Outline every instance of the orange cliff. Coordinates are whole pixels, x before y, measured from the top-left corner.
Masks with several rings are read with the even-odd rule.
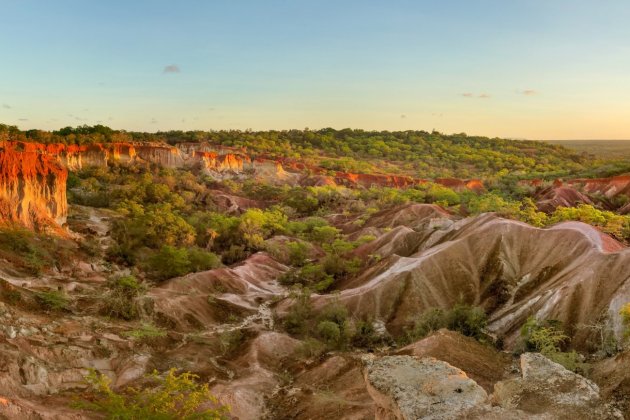
[[[379,174],[358,174],[343,172],[331,172],[323,168],[290,159],[276,159],[263,155],[256,157],[248,155],[246,149],[205,144],[184,143],[176,146],[154,143],[115,143],[82,145],[46,144],[4,141],[0,143],[2,182],[0,186],[0,217],[4,220],[15,221],[29,227],[36,227],[41,223],[53,221],[59,224],[64,224],[67,211],[65,185],[68,170],[73,171],[92,166],[109,166],[116,163],[129,164],[152,164],[172,168],[196,167],[215,179],[223,179],[246,174],[267,182],[298,185],[345,185],[351,187],[363,187],[378,186],[400,188],[423,184],[430,181],[406,176]],[[467,189],[476,191],[483,190],[483,183],[479,180],[438,179],[433,182],[459,190]]]
[[[68,172],[54,157],[31,150],[17,150],[9,145],[1,145],[0,150],[0,217],[2,221],[16,223],[35,229],[40,229],[62,225],[66,221],[67,211],[66,184]]]

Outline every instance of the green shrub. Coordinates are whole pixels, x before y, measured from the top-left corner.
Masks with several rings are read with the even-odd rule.
[[[220,333],[219,337],[221,349],[223,355],[228,355],[232,353],[237,350],[243,343],[245,339],[245,335],[241,330],[237,328],[238,329],[228,330]]]
[[[46,291],[44,292],[37,292],[34,296],[36,301],[43,310],[50,311],[59,311],[68,309],[69,302],[66,296],[62,292],[58,291]]]
[[[148,259],[148,268],[153,277],[159,280],[164,280],[184,275],[190,272],[190,261],[188,257],[188,251],[184,248],[177,248],[169,245],[165,245],[160,248],[160,250]]]
[[[412,328],[407,331],[407,337],[409,341],[414,341],[425,337],[431,333],[447,326],[445,312],[438,308],[433,308],[422,313],[414,320]]]
[[[336,323],[332,321],[327,321],[325,320],[318,323],[317,328],[317,333],[318,337],[322,339],[327,344],[331,346],[337,346],[341,339],[341,333],[340,326]]]
[[[300,358],[318,358],[326,352],[326,345],[313,337],[309,337],[302,341],[302,342],[296,350],[296,352]]]
[[[487,324],[487,316],[482,308],[463,304],[456,304],[451,310],[446,313],[446,324],[448,329],[460,332],[461,334],[478,339],[483,338],[483,331]]]
[[[569,338],[563,331],[562,325],[559,321],[549,320],[540,321],[530,316],[521,329],[521,337],[525,351],[530,351],[539,352],[551,360],[562,365],[567,369],[576,372],[585,373],[588,369],[588,364],[580,362],[580,356],[574,351],[564,352],[563,347],[568,343]]]
[[[193,272],[204,271],[213,269],[217,268],[221,266],[221,262],[219,257],[215,254],[211,252],[206,251],[199,248],[194,247],[188,249],[188,259],[190,263],[189,270]]]
[[[312,315],[312,307],[310,297],[311,291],[307,288],[298,288],[291,291],[291,297],[294,301],[283,321],[284,326],[287,332],[294,335],[305,335],[308,331],[308,323]]]
[[[144,323],[138,328],[127,332],[123,335],[130,337],[139,341],[150,342],[156,339],[163,338],[167,336],[167,332],[162,328],[156,326],[152,324]]]
[[[368,320],[366,321],[361,320],[356,322],[354,327],[354,331],[352,335],[352,345],[356,347],[372,349],[376,345],[384,343],[384,339],[379,335],[374,327],[374,323]]]
[[[309,248],[310,248],[308,244],[303,242],[291,242],[287,244],[288,252],[288,263],[292,266],[300,267],[304,265],[307,259],[308,255]]]
[[[197,375],[186,372],[176,375],[176,369],[171,369],[162,377],[155,370],[150,376],[151,386],[144,388],[129,388],[124,392],[116,392],[110,387],[111,381],[108,377],[93,370],[86,378],[95,394],[93,399],[76,404],[80,407],[101,413],[108,419],[125,419],[132,420],[136,419],[191,420],[222,420],[230,418],[229,413],[229,408],[220,405],[215,397],[210,393],[208,384],[199,384]],[[211,403],[214,408],[203,408],[207,403]]]
[[[630,337],[630,303],[628,303],[620,310],[620,314],[622,318],[623,325],[625,326],[625,330],[624,333],[625,337]]]
[[[134,276],[129,275],[117,278],[109,282],[108,286],[108,290],[104,295],[100,311],[103,315],[128,320],[136,319],[139,314],[139,306],[136,299],[146,290],[146,286],[140,284]]]
[[[447,311],[437,308],[433,308],[424,312],[414,320],[412,328],[406,331],[406,335],[405,340],[412,341],[420,339],[441,328],[445,328],[482,341],[485,337],[484,330],[487,324],[487,316],[482,308],[459,303]]]
[[[539,321],[533,317],[529,317],[526,322],[521,328],[521,336],[526,351],[532,351],[539,352],[545,355],[562,351],[562,346],[567,342],[569,338],[562,329],[561,324],[557,321]]]

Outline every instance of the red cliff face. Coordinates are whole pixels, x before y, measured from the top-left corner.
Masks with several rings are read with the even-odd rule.
[[[329,171],[323,168],[290,159],[275,159],[268,156],[250,157],[245,149],[203,144],[186,143],[175,146],[152,143],[115,143],[82,145],[44,144],[6,141],[0,144],[2,156],[2,175],[0,215],[4,220],[16,221],[32,228],[46,221],[60,224],[65,221],[67,208],[65,190],[67,170],[75,171],[90,166],[108,166],[113,163],[134,164],[149,163],[171,168],[196,167],[219,180],[244,174],[267,182],[297,185],[302,175],[304,184],[312,185],[308,179],[314,176],[316,185],[346,185],[350,187],[364,187],[377,186],[401,188],[422,184],[428,181],[405,176],[378,174],[360,174],[337,172],[332,176],[325,176]],[[457,189],[483,190],[483,185],[480,180],[437,179],[437,183]]]
[[[619,195],[626,195],[630,196],[630,175],[621,175],[608,178],[586,179],[574,179],[567,181],[567,184],[580,187],[587,193],[599,193],[604,195],[609,198]]]
[[[30,148],[26,150],[17,150],[9,145],[4,145],[0,150],[0,218],[4,221],[18,223],[30,228],[40,229],[65,223],[67,212],[66,188],[67,170],[59,164],[55,158]]]

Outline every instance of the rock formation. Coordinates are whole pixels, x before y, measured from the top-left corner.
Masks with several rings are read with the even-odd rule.
[[[367,388],[376,405],[376,419],[389,420],[411,420],[422,419],[443,420],[456,418],[479,419],[623,419],[622,414],[602,400],[597,385],[585,378],[570,371],[539,354],[527,353],[521,356],[521,376],[498,382],[494,385],[494,392],[491,396],[462,370],[435,358],[403,356],[366,357],[364,371]]]
[[[0,150],[0,220],[18,223],[30,228],[44,228],[48,226],[60,225],[65,222],[67,214],[66,188],[67,170],[58,163],[53,157],[30,150],[22,150],[5,144]]]
[[[518,409],[531,414],[547,416],[551,418],[566,419],[596,418],[601,419],[623,419],[621,413],[604,403],[600,395],[599,387],[591,381],[568,370],[538,353],[524,353],[520,358],[521,377],[498,382],[495,386],[493,397],[493,402],[506,409]]]
[[[488,396],[485,390],[463,372],[445,362],[430,358],[417,358],[409,356],[386,356],[373,360],[366,358],[365,378],[368,390],[376,405],[376,420],[444,419],[460,417],[470,409],[486,402]]]
[[[577,222],[565,222],[546,229],[535,228],[524,223],[500,218],[490,213],[444,225],[439,228],[383,232],[384,237],[397,240],[399,247],[379,239],[354,251],[363,255],[380,255],[380,259],[358,277],[339,283],[337,295],[313,295],[312,300],[315,308],[322,308],[335,300],[347,307],[351,315],[363,319],[374,317],[385,322],[392,332],[397,333],[410,325],[414,316],[432,308],[448,309],[460,301],[483,307],[490,317],[489,331],[504,338],[507,346],[514,346],[519,336],[519,329],[530,315],[543,319],[559,319],[573,334],[573,345],[579,349],[586,345],[592,332],[577,326],[594,324],[603,312],[610,317],[617,338],[621,340],[623,332],[618,309],[630,299],[630,250],[591,226]],[[435,215],[430,206],[425,219],[417,218],[414,222],[419,226],[431,222]],[[388,217],[382,219],[383,227],[390,227],[397,217],[392,210],[387,210]],[[409,205],[398,209],[403,213],[409,212]],[[383,215],[377,214],[373,218],[380,220]],[[368,219],[366,226],[375,225]]]

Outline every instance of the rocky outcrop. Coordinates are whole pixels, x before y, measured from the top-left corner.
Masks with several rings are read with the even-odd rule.
[[[181,331],[194,331],[201,327],[209,328],[226,322],[230,314],[244,316],[262,317],[266,315],[267,307],[261,307],[259,302],[283,293],[283,288],[275,281],[289,269],[263,253],[256,253],[237,266],[228,268],[221,268],[192,274],[170,280],[149,292],[149,296],[154,303],[154,313],[164,323]]]
[[[585,378],[568,370],[538,353],[526,353],[521,356],[521,377],[496,383],[493,398],[494,402],[505,409],[518,409],[534,415],[543,415],[559,419],[580,419],[584,418],[611,419],[623,419],[621,413],[604,403],[600,396],[599,388],[596,384]]]
[[[409,356],[386,356],[376,359],[366,358],[365,377],[368,391],[375,402],[376,408],[375,419],[380,420],[444,419],[461,417],[471,408],[484,404],[488,397],[486,391],[474,381],[467,376],[465,372],[437,359],[429,358],[417,358]]]
[[[566,181],[567,185],[582,187],[586,193],[597,193],[602,194],[608,198],[614,197],[618,195],[623,195],[630,196],[630,175],[621,175],[608,178],[594,178],[590,179],[586,178],[580,179],[574,179]]]
[[[572,345],[584,349],[594,337],[592,331],[578,326],[595,324],[602,313],[608,314],[618,340],[622,338],[623,330],[619,314],[620,307],[630,300],[630,250],[595,228],[579,222],[565,222],[546,229],[535,228],[524,223],[500,218],[490,213],[458,221],[439,229],[421,226],[417,233],[409,231],[383,232],[384,237],[403,241],[400,247],[388,245],[379,239],[356,250],[363,255],[383,252],[385,256],[372,264],[370,268],[351,280],[339,283],[337,295],[314,295],[311,302],[318,311],[335,300],[347,307],[350,314],[361,319],[377,318],[385,322],[391,333],[399,333],[411,323],[414,316],[432,308],[449,309],[460,301],[483,307],[490,317],[489,331],[504,339],[509,349],[517,343],[520,328],[529,316],[562,321],[573,337]],[[389,221],[397,216],[390,210]],[[400,212],[409,212],[408,207],[401,207]],[[405,256],[397,255],[390,252],[400,252]]]
[[[30,228],[40,229],[49,226],[60,225],[65,222],[67,214],[66,188],[67,170],[56,161],[53,157],[30,150],[22,150],[6,144],[0,149],[0,220],[17,223]]]
[[[589,197],[573,188],[569,187],[548,187],[536,194],[536,202],[538,210],[547,213],[551,213],[559,207],[574,207],[580,204],[588,204],[592,205],[593,203]]]
[[[404,356],[365,357],[364,374],[367,388],[376,405],[376,419],[391,420],[439,419],[443,420],[456,418],[477,419],[623,419],[621,413],[602,400],[597,385],[585,378],[570,371],[539,354],[528,353],[521,355],[521,376],[496,383],[494,387],[494,393],[490,395],[463,371],[435,358]]]
[[[408,355],[418,357],[434,357],[466,372],[469,377],[474,380],[488,392],[492,392],[495,383],[508,377],[512,361],[511,355],[497,350],[492,346],[480,342],[472,338],[464,336],[456,332],[444,329],[440,330],[395,352],[399,355]]]

